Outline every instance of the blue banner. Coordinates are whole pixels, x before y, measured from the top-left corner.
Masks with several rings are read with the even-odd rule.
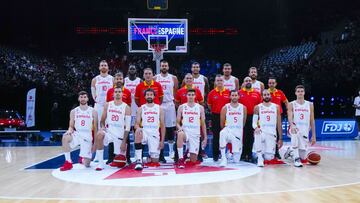
[[[320,140],[336,138],[353,138],[357,136],[358,134],[358,129],[359,131],[356,121],[353,119],[315,119],[315,126],[317,139]],[[283,140],[287,140],[291,139],[287,136],[288,123],[286,119],[284,119],[282,123],[283,135]]]

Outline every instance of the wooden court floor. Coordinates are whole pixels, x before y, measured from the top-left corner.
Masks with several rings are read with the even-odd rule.
[[[52,175],[53,169],[38,169],[24,170],[24,168],[43,161],[61,154],[61,147],[0,147],[0,202],[121,202],[239,202],[360,202],[360,141],[328,141],[318,142],[319,150],[323,161],[317,166],[306,166],[302,168],[296,168],[291,165],[273,165],[265,167],[255,174],[237,179],[201,184],[162,186],[148,186],[136,187],[97,185],[78,183],[61,180]]]

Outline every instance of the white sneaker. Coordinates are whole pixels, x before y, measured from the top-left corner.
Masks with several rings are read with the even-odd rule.
[[[257,159],[257,166],[260,167],[264,167],[264,160],[262,156],[259,156]]]
[[[170,153],[169,152],[169,157],[172,159],[176,158],[175,157],[175,152],[174,151]]]
[[[137,160],[136,163],[135,168],[133,169],[138,170],[142,170],[143,169],[143,165],[141,160]]]
[[[97,171],[102,171],[104,169],[104,165],[102,163],[98,163],[95,169]]]
[[[222,158],[220,163],[220,167],[226,167],[227,165],[227,159],[226,158]]]
[[[302,167],[303,165],[301,162],[300,158],[296,158],[294,161],[294,166],[297,167]]]
[[[228,160],[232,159],[233,154],[229,152],[227,154],[226,152],[226,157]]]

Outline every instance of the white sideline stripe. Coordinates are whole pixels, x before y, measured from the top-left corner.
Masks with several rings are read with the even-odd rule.
[[[0,196],[0,199],[29,200],[55,200],[62,201],[66,200],[83,201],[91,201],[96,200],[94,201],[105,200],[141,200],[162,199],[178,199],[197,198],[218,197],[222,197],[243,196],[255,195],[274,194],[278,193],[297,192],[302,191],[317,190],[333,188],[338,187],[342,187],[360,184],[360,182],[352,182],[354,183],[349,183],[341,184],[326,186],[322,186],[306,188],[294,189],[277,191],[261,192],[254,192],[239,194],[234,193],[230,194],[208,195],[200,195],[180,196],[158,197],[129,197],[107,198],[57,198],[35,197],[20,197],[4,196]]]

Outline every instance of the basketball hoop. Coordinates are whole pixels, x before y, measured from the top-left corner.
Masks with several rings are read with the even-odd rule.
[[[164,48],[166,47],[165,45],[161,44],[154,44],[150,45],[153,50],[152,49],[153,57],[153,61],[158,61],[159,59],[159,61],[163,59]]]

